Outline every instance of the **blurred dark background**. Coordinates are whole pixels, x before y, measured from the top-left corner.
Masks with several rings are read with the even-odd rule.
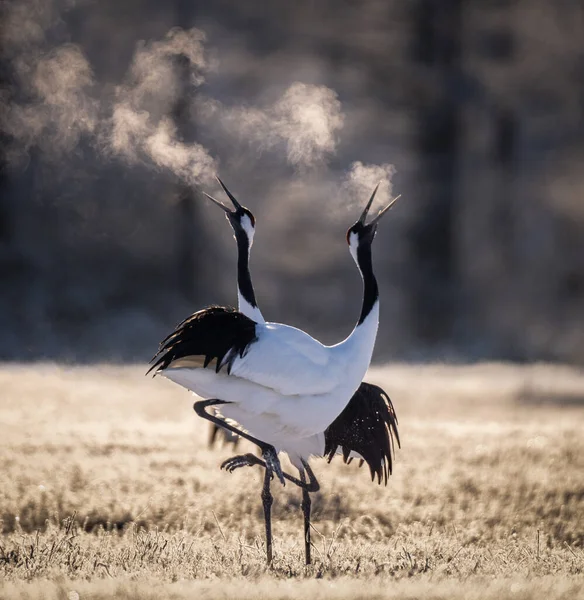
[[[394,0],[262,2],[258,0],[174,1],[137,0],[63,1],[22,0],[3,4],[0,70],[0,274],[0,353],[3,360],[57,359],[70,361],[147,360],[170,328],[189,313],[209,303],[235,303],[235,244],[222,214],[199,194],[201,187],[219,195],[211,177],[216,170],[259,221],[251,264],[257,293],[265,318],[297,325],[330,344],[348,335],[359,313],[361,285],[343,236],[360,211],[345,182],[364,165],[358,203],[366,201],[370,176],[386,173],[402,198],[380,227],[373,251],[382,294],[382,318],[375,360],[546,360],[584,363],[584,6],[581,1],[511,0]]]

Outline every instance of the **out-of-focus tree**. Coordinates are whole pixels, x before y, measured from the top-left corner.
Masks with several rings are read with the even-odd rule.
[[[581,209],[584,177],[572,166],[584,152],[584,80],[579,73],[584,60],[584,11],[577,1],[558,4],[517,0],[490,4],[468,3],[465,33],[465,70],[472,83],[471,101],[465,105],[461,187],[464,200],[458,215],[459,263],[465,286],[464,295],[469,311],[475,314],[473,324],[498,354],[525,359],[554,357],[579,362],[584,356],[584,292],[582,283],[584,270],[584,215]]]

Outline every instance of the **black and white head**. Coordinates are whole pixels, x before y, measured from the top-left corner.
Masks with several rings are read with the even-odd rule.
[[[240,240],[243,235],[247,237],[249,247],[252,247],[255,230],[255,219],[250,210],[240,204],[221,180],[217,176],[217,180],[232,203],[234,208],[230,208],[208,194],[203,192],[208,199],[225,211],[226,217],[233,228],[236,240]]]
[[[387,206],[382,209],[369,223],[365,223],[370,208],[372,204],[380,184],[377,184],[367,204],[360,217],[353,226],[348,229],[346,236],[347,241],[351,254],[356,262],[358,262],[358,249],[370,248],[376,233],[378,223],[381,218],[393,205],[398,200],[399,196],[392,199]]]

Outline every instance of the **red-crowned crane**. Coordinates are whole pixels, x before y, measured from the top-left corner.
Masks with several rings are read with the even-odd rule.
[[[319,449],[317,456],[326,456],[329,463],[336,453],[342,454],[345,463],[349,463],[355,458],[360,458],[360,467],[367,461],[373,481],[377,475],[378,484],[383,480],[385,484],[392,469],[392,453],[395,442],[400,443],[397,427],[397,418],[391,400],[382,388],[363,381],[343,411],[313,442]],[[254,238],[256,219],[249,209],[241,205],[221,180],[216,178],[233,205],[232,209],[205,192],[206,197],[223,210],[233,230],[238,252],[237,269],[238,310],[258,323],[265,322],[256,300],[249,267],[249,257]],[[301,506],[304,518],[305,560],[307,565],[311,563],[310,524],[311,498],[307,487],[302,487],[303,500]],[[263,465],[262,461],[253,455],[248,454],[231,458],[222,464],[222,468],[227,468],[230,472],[241,466]],[[211,447],[219,431],[226,433],[226,440],[235,444],[239,438],[231,430],[212,424],[210,443]]]
[[[371,249],[378,222],[394,203],[395,198],[367,224],[366,218],[377,191],[376,187],[359,219],[346,233],[349,250],[362,276],[364,287],[361,314],[352,332],[344,341],[332,346],[325,346],[301,330],[287,325],[267,322],[259,323],[230,308],[214,306],[198,311],[179,324],[173,332],[162,341],[150,369],[206,399],[195,403],[194,408],[199,416],[224,427],[253,442],[261,449],[266,464],[262,497],[266,527],[267,557],[271,563],[271,503],[270,482],[274,472],[284,485],[284,477],[276,451],[285,451],[302,476],[300,481],[286,474],[286,478],[310,492],[318,490],[318,484],[308,463],[309,456],[319,453],[318,438],[345,408],[359,387],[370,363],[377,333],[379,318],[379,291],[373,271]],[[241,431],[205,411],[207,407],[220,405],[223,415],[239,424],[245,431]]]

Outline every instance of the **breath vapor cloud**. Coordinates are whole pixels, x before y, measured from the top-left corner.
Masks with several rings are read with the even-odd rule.
[[[0,90],[0,131],[6,135],[5,154],[12,165],[25,163],[30,150],[38,147],[44,161],[61,161],[76,151],[83,139],[105,158],[119,157],[130,162],[140,162],[170,171],[190,184],[210,180],[216,169],[215,162],[203,146],[193,141],[183,140],[177,129],[177,103],[183,95],[194,89],[204,81],[203,74],[210,68],[204,49],[205,34],[198,30],[173,29],[163,39],[138,44],[123,85],[118,87],[113,103],[104,99],[104,86],[96,83],[93,71],[80,46],[65,41],[59,44],[56,40],[67,40],[67,32],[60,14],[76,5],[73,0],[64,3],[24,0],[2,6],[2,33],[4,49],[11,75],[11,84]]]
[[[0,129],[7,137],[6,150],[9,161],[19,164],[34,145],[46,151],[46,157],[55,160],[74,150],[84,135],[92,135],[98,123],[98,103],[91,94],[94,83],[93,71],[79,46],[67,42],[60,44],[48,43],[47,34],[61,22],[54,4],[31,0],[4,5],[2,12],[2,23],[3,51],[8,64],[10,84],[0,91]]]
[[[328,87],[295,82],[272,104],[262,108],[237,106],[229,107],[213,99],[203,99],[197,104],[197,108],[206,118],[213,121],[213,126],[221,129],[224,136],[233,136],[250,144],[262,152],[282,147],[288,163],[296,168],[302,169],[321,165],[336,152],[338,144],[338,134],[344,123],[344,116],[336,93]]]
[[[337,152],[345,117],[336,92],[326,86],[294,82],[271,103],[258,106],[229,106],[211,97],[203,97],[199,91],[207,73],[213,68],[205,49],[205,34],[197,29],[172,29],[161,39],[138,43],[125,77],[111,98],[105,95],[103,82],[96,82],[92,68],[80,47],[67,41],[55,45],[53,30],[58,29],[63,40],[63,22],[58,11],[75,6],[75,0],[68,0],[63,7],[56,1],[24,0],[4,9],[5,43],[16,84],[0,92],[0,130],[8,135],[8,158],[21,159],[36,145],[46,159],[57,160],[73,153],[84,139],[105,158],[117,158],[132,164],[139,163],[172,173],[190,185],[209,185],[218,168],[209,151],[190,134],[193,106],[197,112],[195,119],[199,126],[208,128],[214,138],[237,140],[261,154],[268,151],[299,171],[324,166]],[[380,180],[385,182],[376,197],[379,206],[391,196],[391,178],[394,171],[391,165],[367,165],[355,162],[341,185],[341,197],[359,204]]]
[[[184,120],[179,103],[182,97],[204,82],[203,74],[209,67],[204,50],[205,35],[197,29],[188,30],[172,29],[163,40],[140,44],[134,55],[125,84],[118,88],[110,122],[105,134],[107,144],[113,153],[131,162],[145,161],[170,171],[190,184],[210,181],[216,170],[215,161],[200,143],[183,141],[177,130],[177,120]]]
[[[352,205],[361,205],[371,194],[377,184],[380,183],[380,185],[373,204],[371,208],[371,214],[387,205],[392,198],[392,178],[396,171],[394,165],[386,163],[380,165],[370,164],[364,164],[359,161],[355,161],[351,166],[344,178],[342,185],[342,190],[348,201]]]

